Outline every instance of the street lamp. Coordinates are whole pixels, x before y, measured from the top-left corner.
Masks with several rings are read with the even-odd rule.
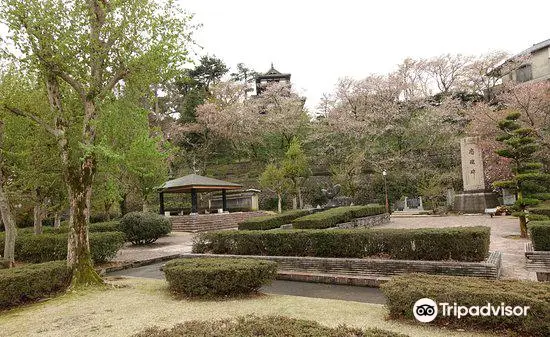
[[[387,171],[384,169],[382,173],[384,178],[385,197],[385,205],[386,213],[389,213],[389,209],[388,194],[387,183],[386,179]]]

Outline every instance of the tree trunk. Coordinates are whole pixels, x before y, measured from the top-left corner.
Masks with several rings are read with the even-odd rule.
[[[299,186],[297,189],[298,200],[299,202],[299,208],[302,209],[303,209],[304,205],[303,204],[303,199],[301,191],[301,189]]]
[[[526,217],[524,216],[519,216],[520,228],[520,234],[521,238],[527,238],[527,224]]]
[[[298,206],[297,201],[297,196],[294,196],[292,202],[293,211],[294,210],[296,210]]]
[[[144,199],[142,206],[142,211],[144,212],[148,212],[149,210],[149,206],[146,199],[145,201]]]
[[[122,196],[121,200],[120,201],[120,205],[119,203],[121,214],[122,216],[126,214],[127,213],[126,204],[127,195],[125,192]]]
[[[281,194],[277,194],[278,198],[278,213],[282,213],[282,198]]]
[[[89,245],[88,230],[91,202],[91,194],[92,190],[91,179],[91,173],[82,172],[89,179],[79,179],[74,177],[73,183],[69,185],[68,191],[70,204],[69,217],[69,226],[68,249],[67,260],[68,266],[73,269],[73,275],[71,283],[71,287],[87,286],[104,283],[93,267]]]
[[[34,234],[42,234],[43,232],[43,223],[44,213],[42,209],[42,206],[40,202],[38,202],[34,205],[33,212],[33,220]]]
[[[61,220],[60,216],[58,212],[55,212],[54,215],[54,228],[59,228],[61,225]]]
[[[9,202],[4,192],[2,183],[0,183],[0,211],[5,231],[5,240],[4,247],[3,258],[10,262],[9,268],[14,266],[15,250],[15,242],[17,230],[15,220],[12,214],[10,209]],[[0,172],[0,178],[3,182],[3,176]]]
[[[111,221],[110,215],[110,211],[112,204],[113,203],[106,203],[104,204],[104,208],[106,215],[106,221]]]

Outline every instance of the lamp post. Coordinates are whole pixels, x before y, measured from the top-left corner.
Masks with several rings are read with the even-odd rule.
[[[385,205],[386,213],[389,213],[389,205],[388,196],[387,181],[386,179],[387,171],[384,169],[382,173],[383,175],[384,180],[385,196]]]

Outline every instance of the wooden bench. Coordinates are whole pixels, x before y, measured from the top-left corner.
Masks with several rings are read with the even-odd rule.
[[[531,241],[525,244],[525,254],[527,261],[526,265],[526,269],[536,272],[538,281],[550,281],[550,251],[534,251]]]

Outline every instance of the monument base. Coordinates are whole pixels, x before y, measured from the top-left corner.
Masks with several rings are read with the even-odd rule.
[[[474,193],[470,192],[464,192],[455,195],[454,205],[453,210],[464,213],[484,213],[486,208],[493,208],[499,205],[498,199],[496,194],[491,192],[478,192]]]

